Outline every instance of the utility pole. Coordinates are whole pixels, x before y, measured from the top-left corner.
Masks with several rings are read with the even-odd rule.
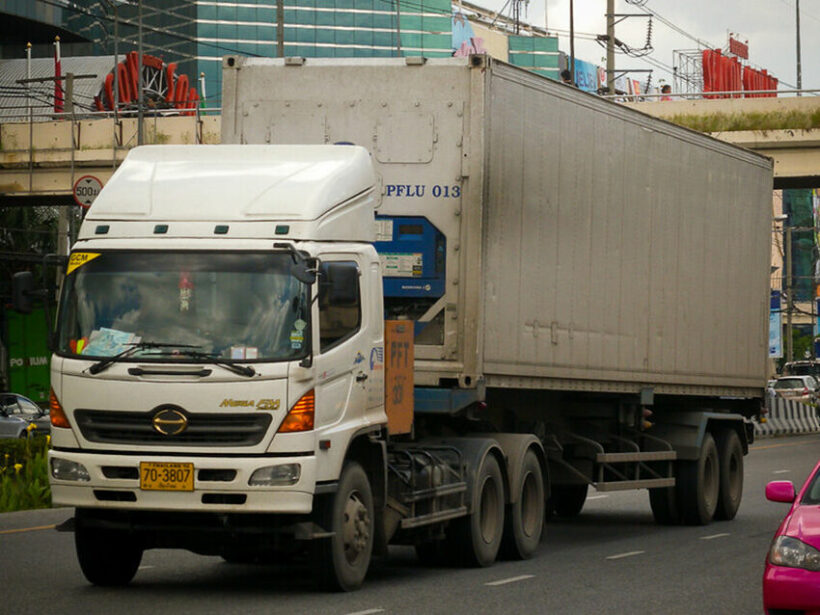
[[[785,284],[787,296],[787,314],[786,337],[786,361],[789,362],[793,361],[793,309],[794,305],[792,287],[792,233],[793,227],[787,225],[786,229],[785,270]]]
[[[800,23],[800,0],[796,0],[796,61],[797,83],[797,89],[802,91],[802,78],[801,55]],[[800,91],[796,95],[801,96]]]
[[[277,57],[284,58],[284,0],[277,0],[276,9],[277,33]]]
[[[575,72],[575,57],[574,24],[574,0],[570,0],[570,65],[571,83],[576,85]]]
[[[607,93],[611,95],[615,95],[615,55],[614,51],[615,43],[615,0],[607,0],[607,12],[606,16],[607,24],[606,68],[607,88]]]
[[[143,40],[142,17],[142,0],[138,0],[138,92],[138,145],[143,145],[144,134],[143,130],[144,126],[144,111],[143,113],[144,99],[143,68]]]

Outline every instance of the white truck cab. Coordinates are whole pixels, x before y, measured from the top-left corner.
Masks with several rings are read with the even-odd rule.
[[[384,429],[384,332],[379,258],[372,244],[378,184],[366,149],[349,146],[150,146],[133,149],[90,209],[70,256],[64,278],[52,378],[53,449],[50,454],[53,503],[89,510],[273,513],[312,513],[316,489],[333,489],[352,439]]]

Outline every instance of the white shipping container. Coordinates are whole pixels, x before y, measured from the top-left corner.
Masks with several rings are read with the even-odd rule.
[[[769,159],[483,56],[447,59],[258,59],[230,57],[224,59],[222,143],[354,143],[369,148],[384,187],[379,216],[425,217],[446,238],[444,288],[441,296],[389,304],[427,325],[416,339],[416,384],[425,385],[457,383],[466,389],[476,386],[630,393],[651,386],[657,394],[760,397],[766,374],[772,164]],[[423,264],[417,253],[384,257],[385,275],[412,277]],[[382,221],[376,234],[392,233],[392,225]]]

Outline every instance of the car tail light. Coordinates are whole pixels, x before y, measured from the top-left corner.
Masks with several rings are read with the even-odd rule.
[[[65,413],[53,389],[51,389],[49,397],[50,419],[52,426],[64,428],[72,428]]]

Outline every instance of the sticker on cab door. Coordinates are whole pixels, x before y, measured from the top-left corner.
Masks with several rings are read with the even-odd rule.
[[[90,253],[76,252],[71,254],[67,266],[66,275],[70,275],[75,270],[83,266],[89,262],[100,256],[100,253]]]

